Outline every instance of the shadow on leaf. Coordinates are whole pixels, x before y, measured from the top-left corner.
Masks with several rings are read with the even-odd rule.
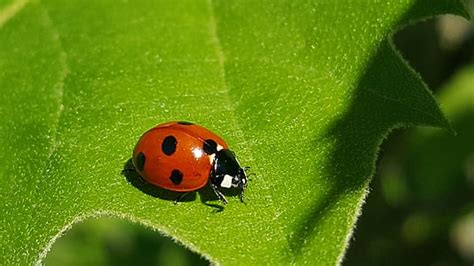
[[[312,241],[324,241],[317,238],[318,229],[320,224],[328,221],[329,213],[338,207],[338,202],[345,200],[348,194],[353,195],[365,189],[375,169],[376,154],[378,147],[389,130],[399,125],[426,125],[449,128],[449,124],[440,111],[435,101],[415,72],[408,68],[393,48],[388,37],[379,44],[376,51],[364,70],[354,90],[352,102],[346,112],[326,132],[320,139],[316,139],[312,145],[316,146],[324,140],[334,144],[333,150],[327,159],[325,168],[330,170],[324,177],[329,189],[322,198],[305,211],[294,233],[288,236],[291,255],[296,259],[302,254],[305,247]],[[425,9],[416,4],[399,20],[399,24],[405,24],[409,19],[431,15],[419,13]],[[345,216],[335,219],[347,219],[347,224],[352,225],[355,213],[353,208],[348,208]],[[327,243],[331,245],[340,245],[335,243]],[[403,82],[399,79],[403,76]]]
[[[122,173],[130,184],[147,195],[164,200],[171,201],[175,201],[179,199],[179,203],[195,201],[196,199],[196,192],[186,193],[171,191],[151,184],[145,181],[135,170],[133,164],[132,159],[129,159],[125,164]],[[199,194],[200,201],[205,205],[214,208],[214,212],[220,212],[224,210],[224,206],[219,204],[211,203],[209,202],[218,200],[218,198],[211,189],[209,185],[206,186],[197,191]],[[222,191],[224,195],[234,197],[238,196],[240,192],[236,189],[227,189]]]

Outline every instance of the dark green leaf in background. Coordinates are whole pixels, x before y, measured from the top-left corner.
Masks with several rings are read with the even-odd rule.
[[[42,259],[56,237],[73,223],[91,216],[108,215],[121,217],[153,227],[175,238],[212,261],[224,264],[307,263],[333,264],[341,260],[373,171],[377,147],[390,128],[402,125],[428,125],[449,128],[448,123],[423,83],[391,47],[389,39],[393,29],[414,20],[447,12],[467,16],[460,2],[454,0],[426,1],[176,1],[9,1],[0,3],[0,159],[2,227],[2,261],[9,264],[31,263]],[[149,196],[130,185],[120,173],[138,137],[148,128],[167,120],[189,120],[203,125],[223,136],[245,165],[250,165],[256,175],[247,189],[247,205],[233,198],[223,212],[217,212],[197,199],[174,206],[171,202]]]
[[[474,220],[474,207],[473,203],[474,187],[474,122],[474,66],[471,65],[461,71],[443,87],[437,97],[457,133],[456,135],[431,128],[418,128],[407,134],[407,140],[392,146],[391,152],[386,152],[380,164],[380,171],[374,183],[374,191],[369,196],[364,214],[358,223],[356,236],[353,240],[347,256],[348,265],[370,264],[375,265],[417,265],[422,264],[437,265],[441,264],[452,265],[471,265],[474,261],[472,225]]]

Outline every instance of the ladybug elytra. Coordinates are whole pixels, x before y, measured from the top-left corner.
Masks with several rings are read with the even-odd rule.
[[[132,158],[135,169],[146,182],[165,189],[177,192],[190,192],[198,190],[209,184],[216,196],[226,205],[226,200],[220,189],[236,188],[241,189],[240,198],[243,203],[243,194],[247,184],[246,168],[242,168],[235,156],[223,139],[206,128],[189,122],[176,121],[160,124],[149,130],[142,135],[135,147]]]

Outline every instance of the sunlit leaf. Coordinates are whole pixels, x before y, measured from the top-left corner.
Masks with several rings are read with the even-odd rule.
[[[413,20],[448,12],[466,16],[463,6],[455,0],[423,1],[219,1],[63,1],[53,0],[22,2],[18,0],[1,4],[0,43],[0,158],[2,229],[2,260],[8,264],[24,264],[41,260],[56,237],[73,223],[90,216],[105,215],[118,216],[156,228],[204,255],[212,261],[224,264],[280,264],[314,262],[333,264],[341,260],[373,171],[377,147],[390,128],[401,125],[427,125],[449,127],[437,104],[420,79],[400,58],[389,42],[392,30]],[[198,194],[195,200],[175,205],[171,201],[153,197],[132,186],[121,173],[139,136],[155,124],[170,120],[189,120],[207,127],[226,139],[243,164],[250,166],[255,175],[247,190],[247,204],[241,204],[235,196],[222,212],[202,203]]]

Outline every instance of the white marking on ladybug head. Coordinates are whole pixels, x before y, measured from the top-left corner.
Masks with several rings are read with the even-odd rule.
[[[198,159],[202,157],[203,155],[203,150],[199,148],[194,148],[192,151],[193,154],[196,159]]]
[[[232,176],[226,174],[223,179],[223,180],[220,185],[222,187],[226,188],[230,188],[232,185],[232,178],[233,180]]]
[[[223,149],[223,146],[222,146],[218,144],[217,143],[217,148],[216,146],[217,151],[219,151]]]
[[[214,162],[215,156],[215,154],[210,154],[212,155],[208,155],[210,162],[211,166]]]

